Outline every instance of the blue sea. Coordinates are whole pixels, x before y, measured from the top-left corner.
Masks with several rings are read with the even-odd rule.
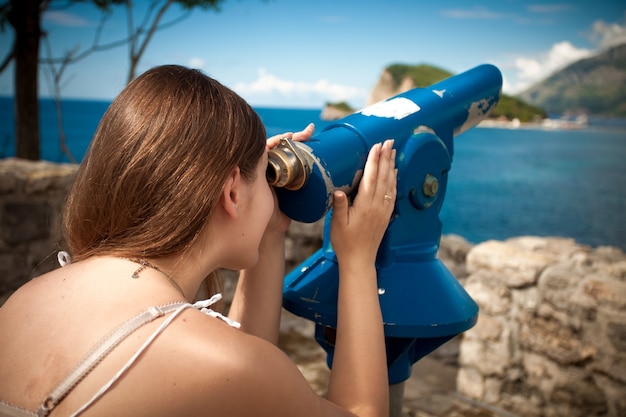
[[[570,237],[581,243],[593,246],[606,245],[618,246],[626,251],[626,125],[590,124],[589,128],[577,130],[552,130],[473,128],[455,138],[455,152],[444,204],[440,214],[444,234],[458,234],[474,244],[491,239],[501,240],[522,235]],[[64,129],[67,143],[76,160],[80,160],[109,102],[97,101],[63,100]],[[328,123],[319,119],[320,109],[299,109],[255,108],[265,124],[269,136],[287,131],[300,130],[312,121],[319,132]],[[42,159],[58,162],[68,162],[67,157],[60,151],[54,104],[51,100],[42,99],[40,104],[41,118]],[[0,157],[13,156],[14,150],[13,99],[0,97]]]

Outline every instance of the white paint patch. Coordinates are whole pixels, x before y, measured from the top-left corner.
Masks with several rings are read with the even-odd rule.
[[[324,165],[319,157],[313,153],[313,149],[305,144],[305,142],[299,142],[298,144],[304,149],[312,168],[313,165],[317,166],[318,169],[325,186],[326,196],[326,212],[332,205],[332,195],[335,188],[331,177],[329,172],[325,169]]]
[[[443,90],[432,90],[433,92],[441,98],[443,98],[443,96],[446,91],[445,89]]]
[[[361,113],[365,116],[372,116],[388,118],[392,118],[399,120],[404,118],[419,111],[420,107],[412,101],[403,97],[399,97],[374,104],[362,110]]]
[[[462,126],[454,130],[454,135],[462,133],[478,124],[481,121],[488,115],[495,106],[490,103],[488,99],[484,98],[478,101],[473,102],[468,110],[468,115],[467,119]]]

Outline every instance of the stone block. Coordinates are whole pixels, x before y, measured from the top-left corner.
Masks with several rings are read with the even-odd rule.
[[[470,337],[483,341],[495,341],[499,340],[503,332],[503,330],[506,325],[501,318],[496,317],[485,314],[480,314],[476,325],[467,333],[472,335]]]
[[[465,288],[468,293],[476,302],[479,306],[482,312],[494,316],[507,314],[512,306],[512,296],[511,291],[507,286],[502,283],[502,279],[498,272],[489,270],[485,271],[481,270],[470,275],[465,282]]]
[[[607,411],[607,405],[606,398],[603,392],[594,382],[594,381],[584,377],[584,375],[571,375],[558,382],[549,396],[549,402],[554,405],[558,405],[562,404],[573,411],[578,409],[577,415],[604,415]],[[584,410],[584,414],[580,414],[580,410]]]
[[[619,281],[611,277],[604,274],[596,274],[596,275],[586,277],[584,281],[581,284],[581,289],[583,293],[591,298],[597,305],[605,307],[607,306],[620,311],[626,310],[626,281]]]
[[[541,271],[553,261],[553,257],[543,252],[536,252],[528,249],[523,246],[508,244],[505,242],[493,241],[489,241],[477,245],[467,254],[467,268],[470,273],[480,270],[488,270],[497,272],[503,284],[511,288],[517,288],[527,286],[535,283]]]
[[[460,394],[475,400],[483,400],[485,391],[485,382],[481,373],[475,369],[466,367],[460,369],[457,378],[457,390]]]
[[[562,365],[566,365],[578,363],[591,359],[597,354],[597,349],[591,342],[581,339],[581,335],[568,328],[561,325],[558,321],[541,317],[533,317],[528,320],[524,320],[521,324],[519,336],[519,343],[521,347],[546,356],[558,363]]]
[[[607,326],[607,334],[608,338],[612,345],[617,351],[626,352],[626,323],[609,322]]]
[[[1,213],[1,225],[3,232],[3,239],[10,245],[16,245],[22,243],[26,243],[38,239],[46,239],[50,237],[49,226],[49,220],[52,214],[49,204],[46,202],[6,202],[0,207]]]

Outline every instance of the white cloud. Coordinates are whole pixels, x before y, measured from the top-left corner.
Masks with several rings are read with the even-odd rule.
[[[605,49],[622,43],[626,43],[626,12],[625,12],[623,24],[615,23],[607,23],[602,20],[595,21],[591,30],[590,39],[597,44],[600,49]]]
[[[548,51],[532,56],[518,56],[513,59],[509,73],[510,77],[505,77],[505,81],[502,90],[509,94],[514,94],[520,92],[536,83],[541,81],[557,71],[574,62],[592,55],[593,51],[583,48],[578,48],[567,41],[563,41],[552,45]]]
[[[314,82],[307,82],[284,79],[270,73],[265,68],[259,68],[257,79],[250,83],[238,82],[233,88],[236,92],[252,102],[279,103],[286,99],[295,104],[320,106],[327,101],[335,102],[340,101],[352,102],[356,101],[363,102],[368,92],[359,87],[344,85],[330,82],[326,79],[320,79]]]
[[[205,61],[201,58],[197,57],[193,57],[189,59],[188,64],[189,67],[197,69],[204,69],[205,65]]]
[[[516,94],[541,81],[557,71],[576,61],[589,57],[604,49],[626,42],[626,12],[622,23],[608,23],[601,20],[595,21],[587,33],[590,39],[596,46],[595,50],[577,47],[568,41],[564,41],[553,44],[549,50],[532,55],[519,55],[500,66],[504,75],[503,91],[508,94]],[[549,6],[535,6],[532,11],[545,13],[553,11],[549,9],[565,8],[565,5],[555,5]]]
[[[43,20],[51,24],[60,26],[71,27],[85,27],[90,25],[90,22],[79,16],[74,14],[62,11],[45,11],[43,15]]]

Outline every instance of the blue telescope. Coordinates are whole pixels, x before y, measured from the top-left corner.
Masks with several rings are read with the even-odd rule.
[[[428,87],[413,89],[338,120],[304,143],[283,140],[270,154],[267,176],[270,183],[275,187],[281,210],[294,221],[313,222],[326,216],[322,247],[286,276],[283,291],[283,306],[294,314],[315,321],[316,327],[315,338],[327,353],[328,363],[332,366],[337,315],[338,272],[337,259],[330,242],[330,221],[333,190],[342,189],[351,197],[356,193],[369,150],[374,144],[393,138],[397,152],[397,196],[394,212],[380,246],[376,262],[380,304],[384,323],[390,384],[397,384],[409,378],[413,364],[455,336],[471,328],[477,321],[479,307],[437,257],[442,230],[439,214],[444,200],[453,154],[453,137],[480,123],[496,105],[501,95],[502,79],[500,71],[492,65],[482,65]]]

